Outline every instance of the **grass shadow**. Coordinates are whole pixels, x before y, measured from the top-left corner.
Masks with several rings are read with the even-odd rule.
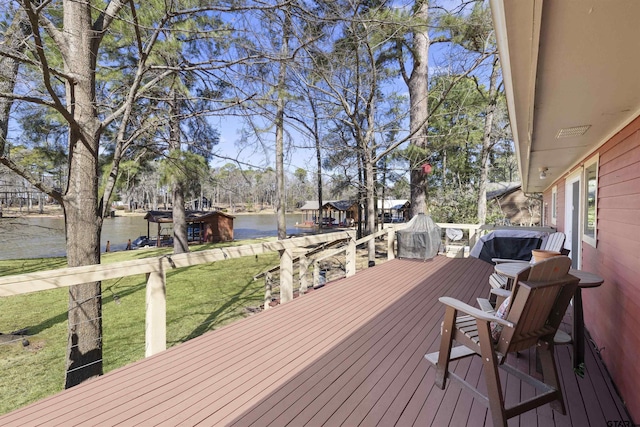
[[[26,329],[28,335],[36,335],[68,320],[68,310],[51,317],[37,324],[31,326],[27,326],[22,329]],[[108,295],[105,299],[105,290],[109,290],[115,285],[112,285],[102,289],[102,306],[104,307],[107,305],[117,303],[117,299],[131,295],[146,287],[146,282],[141,283],[116,292],[111,291],[113,296],[109,299]]]
[[[197,337],[211,330],[215,329],[215,326],[224,324],[235,318],[242,317],[242,315],[237,313],[237,309],[247,307],[252,303],[258,301],[258,295],[260,295],[260,291],[250,292],[250,289],[256,285],[253,279],[248,279],[242,287],[236,290],[233,295],[230,295],[226,298],[224,303],[212,312],[187,335],[177,341],[178,343],[187,341]]]

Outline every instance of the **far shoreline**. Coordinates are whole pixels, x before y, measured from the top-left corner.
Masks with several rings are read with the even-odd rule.
[[[29,209],[16,207],[8,207],[4,206],[0,211],[0,219],[4,218],[8,219],[13,218],[64,218],[63,209],[59,206],[46,205],[41,214],[37,206]],[[222,209],[211,209],[212,212],[216,210],[232,216],[257,215],[276,215],[275,209],[270,208],[257,211],[251,211],[231,212],[228,208]],[[139,209],[131,211],[120,209],[114,209],[114,216],[128,217],[129,216],[145,216],[148,211]],[[286,214],[300,215],[304,213],[298,210],[286,212]],[[107,220],[109,217],[105,217]]]

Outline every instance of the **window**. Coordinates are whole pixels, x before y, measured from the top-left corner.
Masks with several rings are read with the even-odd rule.
[[[551,220],[551,224],[556,225],[557,215],[557,186],[552,187],[551,201],[550,214]]]
[[[585,163],[584,170],[584,201],[583,236],[583,241],[596,248],[597,216],[597,203],[598,171],[598,156],[596,156],[587,163]]]

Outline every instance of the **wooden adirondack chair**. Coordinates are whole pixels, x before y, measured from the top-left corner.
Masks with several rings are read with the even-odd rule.
[[[565,256],[558,256],[531,266],[526,282],[521,280],[514,286],[505,318],[501,318],[468,305],[452,298],[443,297],[439,300],[446,305],[446,309],[439,352],[428,354],[424,357],[436,366],[435,384],[443,390],[448,377],[459,382],[490,408],[495,426],[507,426],[507,419],[550,402],[553,409],[565,414],[564,403],[554,359],[554,337],[569,303],[575,292],[579,279],[568,274],[572,260]],[[481,394],[477,389],[462,378],[449,370],[449,361],[478,354],[482,359],[487,389],[487,396]],[[541,391],[536,396],[505,409],[505,401],[499,375],[499,368],[521,379]],[[505,363],[508,354],[524,350],[536,346],[542,366],[543,382]],[[492,337],[492,324],[504,327],[496,342]],[[458,318],[458,311],[466,314]]]
[[[477,298],[478,305],[483,311],[490,312],[494,312],[502,303],[505,299],[511,295],[511,288],[510,283],[516,283],[527,280],[531,270],[531,266],[522,270],[516,277],[505,282],[502,286],[492,285],[491,286],[490,293],[488,298]],[[507,279],[505,276],[499,275],[501,277]],[[491,275],[498,275],[496,272]],[[489,283],[491,284],[491,278]]]

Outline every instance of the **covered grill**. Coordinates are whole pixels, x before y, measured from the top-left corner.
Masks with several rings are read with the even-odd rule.
[[[418,214],[409,222],[407,227],[397,232],[397,239],[398,257],[403,258],[421,259],[424,260],[434,258],[438,253],[441,242],[441,231],[439,226],[434,223],[430,216],[423,214]]]

